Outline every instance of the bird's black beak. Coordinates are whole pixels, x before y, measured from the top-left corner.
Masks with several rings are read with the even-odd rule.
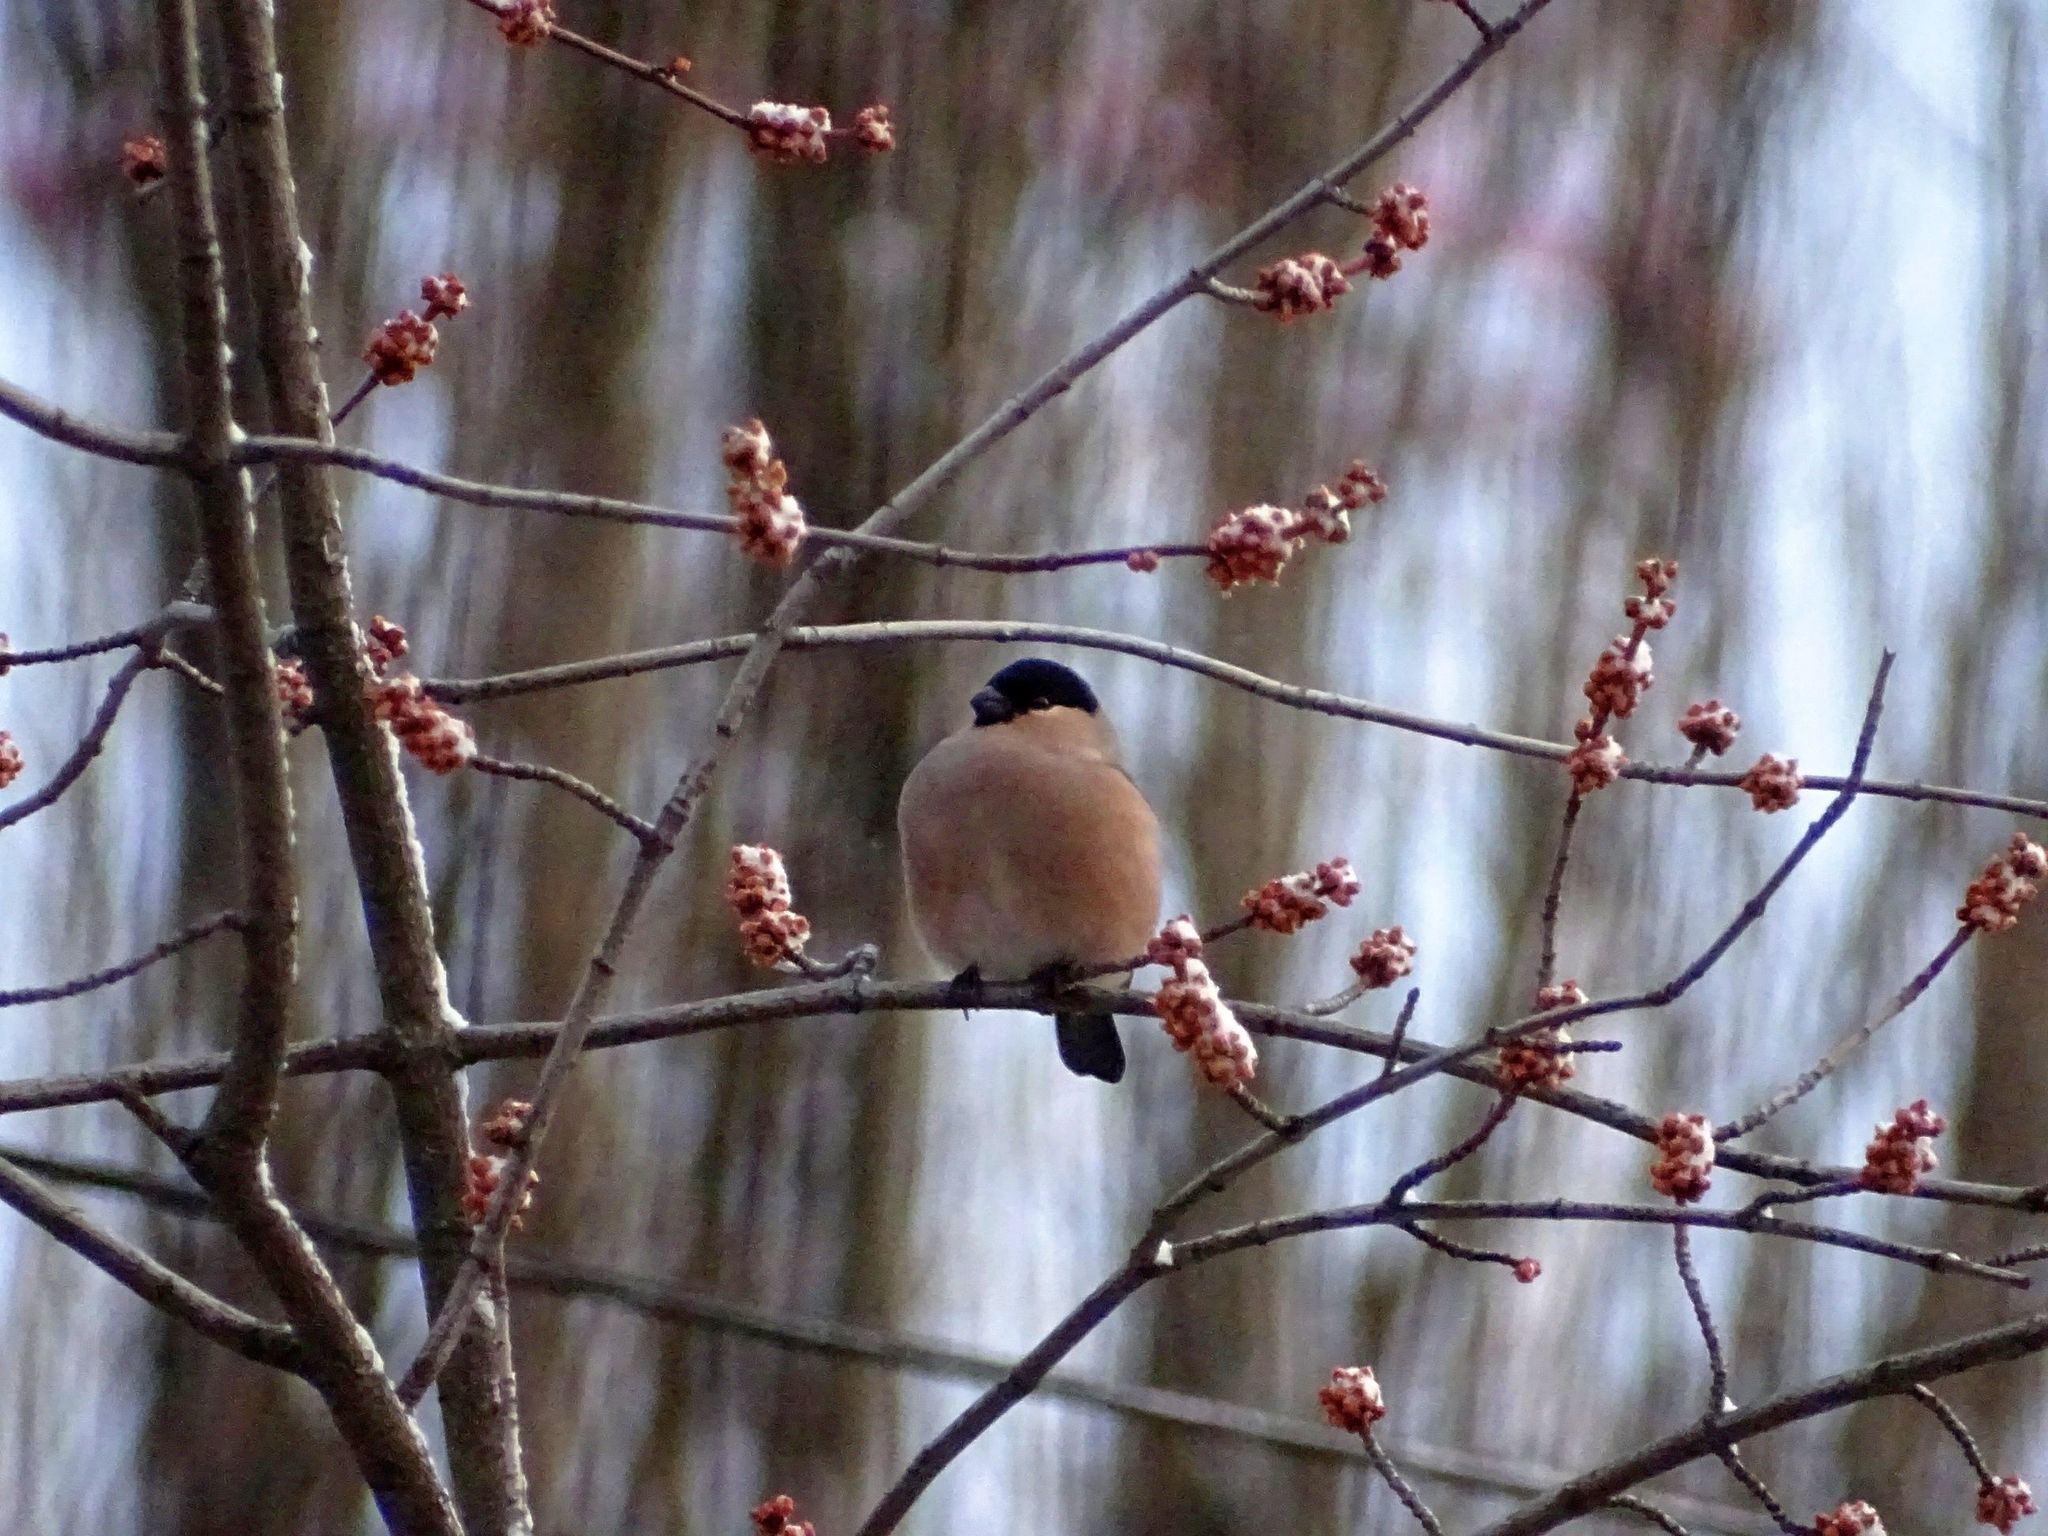
[[[1007,697],[995,688],[985,687],[972,696],[970,703],[976,726],[988,726],[1008,721],[1015,717],[1015,707]]]

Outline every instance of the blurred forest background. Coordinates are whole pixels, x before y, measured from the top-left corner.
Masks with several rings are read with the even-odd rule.
[[[1372,180],[1426,188],[1437,235],[1401,274],[1302,324],[1188,304],[977,465],[912,531],[980,549],[1196,539],[1230,506],[1293,498],[1363,455],[1394,487],[1351,545],[1303,557],[1280,587],[1219,600],[1194,563],[1013,577],[876,564],[832,616],[1029,617],[1133,630],[1382,703],[1561,740],[1640,555],[1680,558],[1679,619],[1657,640],[1658,685],[1623,740],[1637,759],[1678,760],[1677,711],[1712,692],[1743,712],[1745,745],[1841,771],[1882,645],[1901,653],[1873,771],[2041,796],[2048,575],[2048,12],[2038,5],[1561,0]],[[476,296],[421,383],[373,397],[346,437],[457,474],[716,507],[720,426],[763,415],[814,520],[851,523],[1033,375],[1389,116],[1473,41],[1454,9],[1410,0],[733,0],[702,6],[571,0],[563,23],[647,57],[693,56],[693,83],[724,99],[892,105],[901,147],[883,159],[767,167],[729,127],[561,49],[516,51],[458,0],[324,0],[279,7],[298,180],[336,395],[358,378],[361,339],[432,271],[457,270]],[[1017,1353],[1118,1262],[1153,1202],[1246,1129],[1142,1023],[1120,1090],[1065,1075],[1043,1019],[991,1015],[800,1022],[602,1053],[584,1062],[521,1252],[585,1260],[769,1309]],[[1443,1515],[1462,1527],[1693,1414],[1706,1372],[1662,1232],[1520,1229],[1546,1274],[1531,1287],[1375,1231],[1284,1244],[1153,1286],[1076,1356],[1077,1373],[1270,1409],[1321,1451],[1183,1429],[1041,1396],[1006,1418],[934,1487],[909,1528],[1128,1533],[1388,1529],[1406,1517],[1313,1410],[1330,1365],[1370,1360],[1396,1405],[1387,1440]],[[1100,687],[1173,840],[1168,910],[1220,916],[1264,877],[1345,853],[1366,882],[1361,904],[1291,941],[1256,935],[1218,952],[1227,989],[1282,1001],[1332,993],[1364,928],[1399,921],[1420,940],[1418,1032],[1442,1041],[1515,1014],[1532,989],[1536,906],[1565,786],[1554,768],[1277,708],[1126,657],[1065,655]],[[525,1294],[516,1313],[528,1455],[543,1531],[735,1532],[763,1494],[787,1489],[824,1528],[845,1529],[976,1384],[584,1300]],[[366,1529],[375,1520],[313,1394],[198,1341],[12,1217],[0,1224],[0,1487],[21,1531],[282,1532]],[[137,203],[118,173],[120,139],[154,126],[146,6],[11,0],[0,20],[0,374],[102,420],[159,425],[171,415],[168,199]],[[619,1007],[754,986],[717,895],[731,841],[778,845],[825,952],[876,939],[888,974],[925,974],[898,896],[892,811],[901,775],[1010,651],[957,646],[788,656],[624,968]],[[1992,813],[1877,801],[1858,807],[1724,966],[1581,1080],[1645,1108],[1737,1113],[1893,990],[1946,939],[1959,890],[2013,829]],[[345,477],[360,602],[409,626],[420,673],[464,676],[747,628],[778,586],[719,539],[480,511]],[[64,807],[9,833],[0,875],[0,982],[15,986],[90,970],[229,902],[213,716],[158,673]],[[483,1022],[556,1017],[615,891],[627,841],[569,798],[498,780],[412,776],[456,1003]],[[1875,1119],[1921,1094],[1952,1115],[1944,1168],[1981,1180],[2041,1181],[2048,926],[2030,913],[1760,1141],[1854,1163]],[[1589,805],[1569,886],[1561,968],[1599,995],[1663,978],[1724,922],[1808,816],[1757,817],[1739,795],[1622,785]],[[102,633],[153,613],[194,554],[174,482],[0,431],[0,625],[23,647]],[[1730,1334],[1738,1400],[2017,1311],[2023,1298],[1852,1254],[1703,1233],[1699,1262]],[[470,708],[485,751],[561,765],[649,811],[706,733],[723,666]],[[1964,1523],[1974,1482],[1926,1414],[1894,1400],[1748,1447],[1796,1512],[1869,1497],[1898,1529]],[[115,990],[5,1020],[0,1076],[213,1050],[226,1040],[235,953],[216,943]],[[1211,1213],[1231,1219],[1368,1196],[1477,1120],[1484,1095],[1441,1079],[1267,1164]],[[388,1108],[373,1078],[289,1083],[278,1177],[305,1210],[402,1225],[405,1205]],[[305,1028],[369,1029],[377,1002],[319,743],[293,748],[306,867]],[[1444,1186],[1499,1195],[1641,1196],[1644,1147],[1531,1109]],[[41,774],[76,741],[114,658],[0,681],[0,716]],[[1955,1384],[1994,1465],[2048,1471],[2048,1361]],[[255,1291],[217,1229],[86,1194],[102,1217],[233,1297]],[[110,1105],[18,1117],[0,1143],[168,1168]],[[412,1267],[352,1257],[340,1275],[401,1359],[424,1326]],[[1996,1240],[1981,1213],[1847,1201],[1841,1222],[1966,1248]],[[1358,1079],[1361,1062],[1272,1042],[1261,1092],[1295,1108]],[[1767,1528],[1712,1464],[1677,1482],[1698,1529]],[[1327,211],[1260,256],[1351,247],[1357,222]],[[473,1104],[532,1080],[517,1063],[472,1074]]]

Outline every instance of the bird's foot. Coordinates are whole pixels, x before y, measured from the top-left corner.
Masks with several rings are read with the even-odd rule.
[[[978,964],[970,964],[954,976],[951,985],[957,989],[966,989],[972,992],[977,1001],[983,984],[983,978]],[[972,1002],[962,1006],[963,1018],[971,1017]]]

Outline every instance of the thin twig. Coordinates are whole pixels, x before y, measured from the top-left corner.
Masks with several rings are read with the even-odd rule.
[[[1885,1025],[1912,1005],[1971,940],[1977,930],[1967,924],[1960,926],[1934,958],[1880,1009],[1832,1046],[1821,1058],[1747,1114],[1714,1129],[1717,1144],[1745,1136],[1812,1092]]]
[[[1562,763],[1572,747],[1426,716],[1323,690],[1289,684],[1202,654],[1132,634],[1068,625],[1006,620],[896,620],[832,626],[792,627],[784,637],[784,648],[797,652],[878,645],[936,643],[1059,644],[1129,655],[1202,676],[1275,704],[1536,760]],[[758,636],[745,633],[481,678],[422,680],[425,692],[446,704],[471,703],[620,679],[743,656]],[[2048,800],[1913,782],[1862,779],[1859,794],[1917,802],[1957,804],[2048,820]],[[1741,774],[1700,772],[1631,763],[1621,771],[1624,779],[1666,786],[1740,790]],[[1803,784],[1816,792],[1831,793],[1847,787],[1848,776],[1805,775]]]
[[[1650,992],[1565,1006],[1525,1017],[1511,1026],[1488,1032],[1493,1045],[1534,1032],[1610,1013],[1670,1005],[1704,977],[1741,936],[1762,917],[1773,897],[1832,827],[1838,823],[1863,788],[1864,776],[1882,714],[1886,687],[1895,656],[1886,650],[1881,657],[1848,773],[1839,792],[1719,935],[1671,980]]]
[[[175,673],[205,693],[215,697],[223,696],[225,691],[221,684],[187,659],[167,649],[158,649],[150,653],[152,665]]]
[[[968,989],[949,982],[876,981],[854,975],[824,984],[804,983],[603,1016],[592,1023],[587,1048],[611,1049],[806,1018],[859,1017],[875,1013],[956,1012],[966,1007],[1049,1013],[1082,1009],[1156,1021],[1149,993],[1076,987],[1062,992],[1057,1004],[1047,989],[1035,982],[985,982]],[[114,1100],[120,1083],[156,1095],[217,1083],[226,1057],[215,1054],[169,1061],[157,1060],[80,1073],[0,1081],[0,1115]],[[1396,1048],[1391,1036],[1266,1004],[1232,998],[1229,1006],[1254,1033],[1410,1063],[1445,1059],[1441,1072],[1492,1091],[1498,1087],[1497,1069],[1468,1053],[1409,1038]],[[559,1034],[559,1023],[470,1025],[443,1048],[456,1067],[544,1057]],[[306,1041],[289,1049],[285,1071],[292,1076],[391,1069],[390,1044],[373,1032]],[[1856,1185],[1857,1169],[1819,1165],[1780,1154],[1747,1150],[1738,1145],[1719,1149],[1716,1164],[1727,1170],[1831,1194]],[[2014,1186],[1928,1178],[1907,1195],[1869,1191],[1871,1199],[1915,1199],[2048,1213],[2048,1186]],[[1523,1090],[1522,1098],[1607,1127],[1649,1145],[1657,1141],[1657,1122],[1620,1102],[1575,1090]],[[1758,1207],[1787,1202],[1784,1191],[1770,1191]]]
[[[988,643],[1057,643],[1121,652],[1206,676],[1275,703],[1529,758],[1562,762],[1571,746],[1440,720],[1313,688],[1285,684],[1199,654],[1135,636],[1074,626],[1004,621],[886,621],[881,623],[789,628],[781,643],[789,650],[806,651],[852,645],[965,641]],[[747,633],[479,679],[427,679],[427,692],[445,703],[467,702],[599,682],[745,655],[760,635]],[[127,431],[83,421],[26,391],[0,380],[0,412],[47,436],[105,456],[160,467],[175,467],[184,462],[179,439],[169,433]],[[2048,821],[2048,800],[1911,781],[1865,780],[1859,793],[1904,801],[1964,805]],[[1740,789],[1743,774],[1631,763],[1620,772],[1625,780],[1673,787]],[[250,438],[255,457],[349,466],[353,449],[302,439]],[[1057,569],[1046,560],[1099,563],[1125,557],[1129,550],[1101,550],[1051,556],[985,556],[979,568],[1002,570]],[[1836,792],[1848,784],[1846,776],[1806,775],[1803,784],[1816,792]],[[941,565],[966,563],[952,550],[940,557],[937,546],[918,546]],[[497,488],[514,497],[537,497],[587,503],[590,499]],[[723,527],[713,515],[675,514],[693,520],[688,526]],[[813,529],[813,536],[830,543],[853,531]],[[1026,397],[1020,397],[997,415],[1006,420]],[[1186,545],[1184,553],[1206,552]]]
[[[1458,10],[1468,19],[1478,32],[1482,39],[1489,39],[1492,35],[1492,26],[1475,7],[1471,0],[1452,0]]]
[[[526,489],[458,477],[343,444],[277,436],[251,436],[244,445],[243,462],[318,464],[357,472],[466,505],[487,509],[536,512],[575,519],[734,536],[739,526],[739,518],[727,513],[691,512],[633,500],[580,493]],[[866,527],[842,528],[812,523],[805,530],[806,543],[906,559],[940,568],[958,568],[1010,574],[1044,573],[1100,564],[1125,564],[1133,554],[1167,559],[1208,558],[1206,543],[1144,543],[1103,548],[1026,553],[970,551],[866,531]]]
[[[133,647],[153,647],[176,629],[211,623],[214,614],[210,608],[193,602],[175,601],[143,623],[100,637],[57,647],[16,651],[0,648],[0,673],[18,667],[65,662]]]
[[[1554,982],[1557,958],[1556,935],[1561,909],[1563,887],[1576,829],[1587,793],[1574,781],[1563,812],[1556,850],[1546,886],[1540,919],[1540,952],[1537,983],[1539,992]],[[1633,662],[1648,632],[1649,624],[1641,619],[1633,625],[1620,659],[1624,668]],[[1612,713],[1608,703],[1596,702],[1591,717],[1580,726],[1588,740],[1604,732]],[[1462,0],[1456,1],[1484,36],[1490,35],[1489,26]]]
[[[1710,1373],[1706,1422],[1714,1422],[1734,1409],[1726,1353],[1692,1257],[1689,1227],[1679,1224],[1672,1229],[1675,1262],[1693,1316],[1706,1349]],[[1716,1455],[1731,1475],[1745,1488],[1786,1536],[1810,1536],[1810,1530],[1795,1523],[1773,1491],[1746,1463],[1736,1445],[1721,1446]]]
[[[212,916],[192,925],[141,954],[120,964],[64,982],[47,986],[0,992],[0,1008],[55,1001],[76,996],[132,977],[148,967],[225,929],[240,929],[243,920],[238,912],[226,911]]]
[[[1860,1368],[1792,1390],[1711,1423],[1696,1424],[1565,1483],[1542,1498],[1485,1527],[1476,1536],[1538,1536],[1593,1511],[1648,1480],[1766,1432],[1871,1399],[1910,1391],[1912,1386],[1989,1364],[2019,1359],[2048,1350],[2048,1310],[1922,1349],[1883,1358]]]
[[[1859,1180],[1845,1179],[1791,1191],[1768,1190],[1756,1196],[1741,1209],[1744,1214],[1763,1214],[1785,1205],[1800,1204],[1862,1192],[1863,1187]],[[1717,1142],[1717,1156],[1720,1150]]]
[[[630,834],[645,847],[656,835],[654,825],[635,815],[585,781],[563,771],[546,765],[501,760],[478,754],[469,760],[468,766],[487,775],[521,781],[545,783],[564,790],[579,798]]]
[[[1731,1445],[1718,1448],[1716,1456],[1735,1479],[1756,1501],[1784,1536],[1813,1536],[1814,1526],[1797,1522],[1763,1479],[1750,1468],[1737,1447]]]
[[[1909,1394],[1933,1414],[1961,1450],[1981,1485],[1996,1482],[1997,1476],[1987,1461],[1974,1437],[1955,1410],[1941,1397],[1924,1384],[1916,1384]]]
[[[1400,1472],[1368,1427],[1360,1433],[1364,1447],[1375,1469],[1400,1501],[1430,1536],[1445,1536],[1442,1524]]]
[[[1516,1094],[1504,1092],[1497,1096],[1474,1131],[1445,1152],[1425,1161],[1397,1178],[1386,1197],[1389,1202],[1398,1203],[1404,1200],[1409,1192],[1476,1153],[1504,1121],[1515,1105]]]
[[[1584,794],[1574,787],[1569,794],[1561,820],[1556,848],[1546,885],[1540,917],[1540,948],[1537,985],[1539,991],[1551,985],[1555,975],[1557,959],[1556,932],[1561,911],[1563,886],[1573,844],[1575,831],[1584,803]]]
[[[302,1375],[307,1367],[306,1353],[291,1328],[254,1317],[201,1289],[130,1243],[94,1225],[41,1184],[7,1160],[0,1157],[0,1203],[5,1203],[149,1304],[195,1329],[199,1334],[255,1362]]]
[[[1658,1526],[1670,1536],[1692,1536],[1688,1529],[1662,1510],[1642,1499],[1632,1495],[1622,1494],[1608,1500],[1605,1507],[1624,1510],[1636,1514]]]
[[[1676,1223],[1672,1228],[1674,1257],[1687,1299],[1707,1352],[1710,1374],[1708,1416],[1717,1417],[1733,1406],[1729,1396],[1729,1374],[1724,1350],[1692,1258],[1689,1226]]]
[[[1275,1135],[1286,1137],[1294,1133],[1295,1122],[1293,1118],[1273,1111],[1241,1084],[1234,1084],[1229,1091],[1229,1098],[1265,1129]]]
[[[1465,1044],[1440,1048],[1405,1067],[1337,1097],[1299,1117],[1300,1134],[1306,1134],[1427,1077],[1451,1069],[1508,1040],[1589,1017],[1668,1006],[1704,977],[1742,934],[1762,916],[1773,896],[1831,827],[1837,823],[1855,797],[1873,745],[1894,655],[1884,652],[1878,668],[1853,760],[1849,782],[1715,939],[1670,981],[1646,992],[1547,1010],[1492,1030]],[[1156,1209],[1149,1232],[1163,1236],[1175,1220],[1206,1193],[1214,1192],[1290,1143],[1270,1134],[1239,1149],[1177,1190]]]
[[[55,803],[84,773],[101,751],[118,713],[135,682],[152,665],[146,655],[139,652],[125,661],[110,681],[99,706],[78,746],[42,787],[17,802],[0,809],[0,831]]]
[[[1468,1262],[1495,1265],[1515,1270],[1523,1263],[1523,1256],[1512,1254],[1504,1250],[1483,1249],[1454,1240],[1421,1225],[1413,1223],[1397,1223],[1396,1229],[1447,1256]]]
[[[647,83],[655,86],[732,125],[744,128],[748,125],[747,115],[681,83],[674,68],[638,60],[556,24],[550,24],[548,40],[584,54]],[[470,0],[471,4],[495,16],[504,14],[504,7],[496,0]]]
[[[182,468],[187,460],[185,441],[180,435],[166,431],[124,429],[80,417],[16,385],[0,379],[0,414],[55,442],[104,458],[151,468]]]
[[[1419,1001],[1420,988],[1411,988],[1405,998],[1388,1039],[1385,1058],[1379,1075],[1383,1078],[1391,1074],[1402,1059],[1402,1049]]]
[[[1720,1209],[1557,1199],[1545,1201],[1480,1200],[1379,1202],[1266,1218],[1175,1243],[1176,1262],[1185,1268],[1223,1255],[1307,1235],[1424,1222],[1500,1220],[1714,1228],[1830,1246],[1880,1257],[1938,1274],[1964,1275],[2017,1289],[2029,1289],[2030,1281],[2023,1273],[1978,1262],[1947,1251],[1884,1239],[1853,1231]]]
[[[884,1536],[898,1525],[920,1495],[946,1466],[1006,1411],[1039,1386],[1051,1369],[1134,1293],[1169,1266],[1158,1259],[1135,1255],[1085,1298],[1034,1346],[1001,1381],[990,1387],[919,1451],[858,1529],[854,1536]]]
[[[2048,1258],[2048,1242],[2015,1249],[1987,1258],[1984,1262],[2002,1267],[2016,1267],[2023,1264],[2038,1262]]]

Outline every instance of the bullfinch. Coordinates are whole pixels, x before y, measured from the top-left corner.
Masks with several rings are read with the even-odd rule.
[[[1018,979],[1142,954],[1157,925],[1161,889],[1159,831],[1151,807],[1121,765],[1115,735],[1088,683],[1064,665],[1035,657],[1005,666],[970,701],[974,721],[937,744],[909,774],[901,794],[897,819],[913,925],[932,956],[965,978]],[[1123,1076],[1126,1058],[1113,1020],[1104,1015],[1060,1015],[1055,1019],[1059,1054],[1070,1071],[1114,1083]]]

